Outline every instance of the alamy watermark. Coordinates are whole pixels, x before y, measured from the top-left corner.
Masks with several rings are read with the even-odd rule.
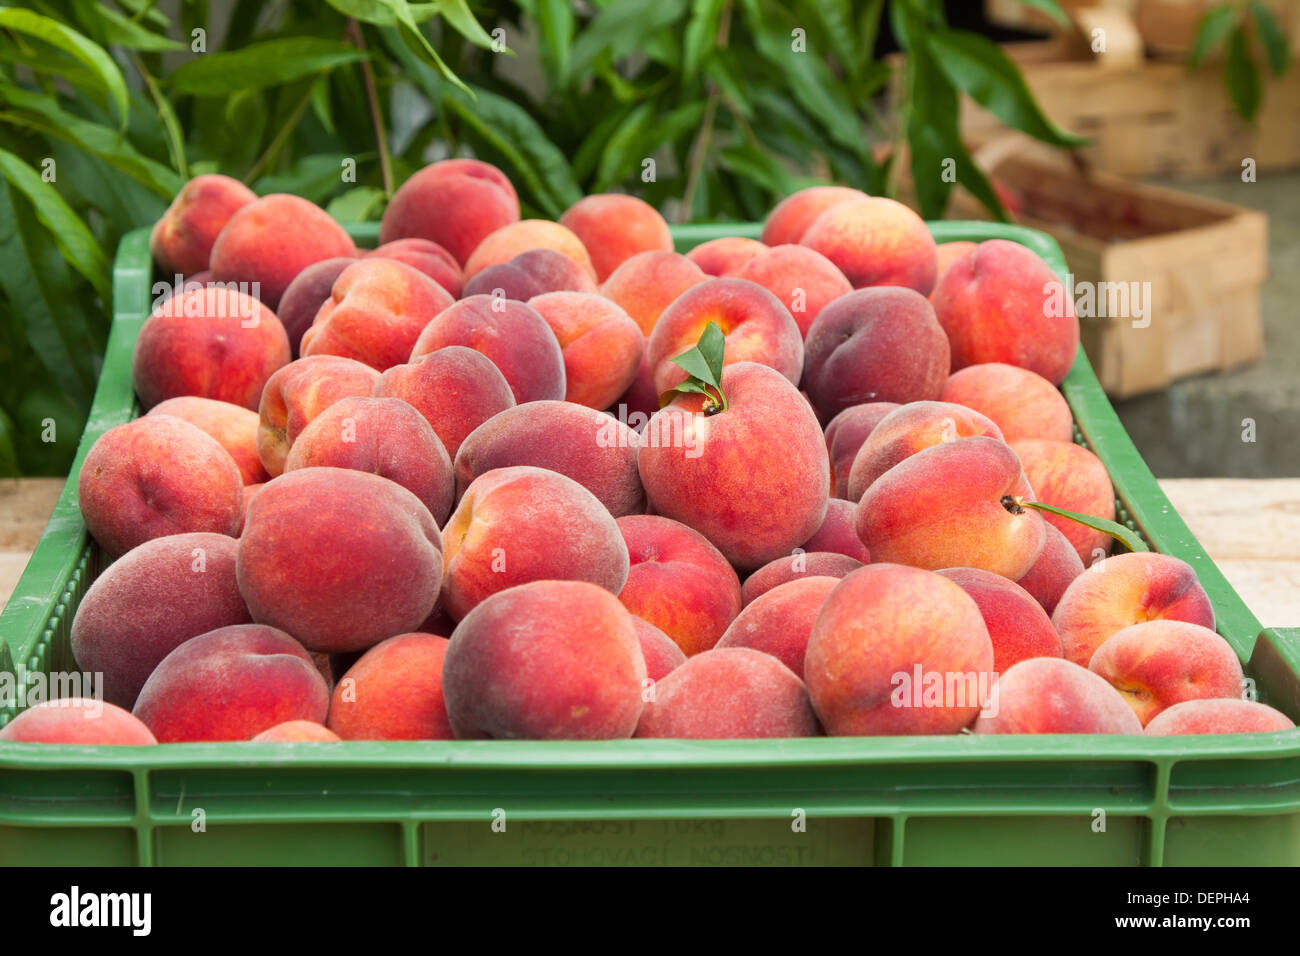
[[[1066,302],[1071,301],[1077,318],[1129,318],[1133,328],[1148,328],[1151,323],[1151,281],[1075,281],[1074,275],[1070,272],[1064,285],[1058,280],[1051,280],[1044,285],[1044,313],[1047,317],[1058,318],[1066,315]]]

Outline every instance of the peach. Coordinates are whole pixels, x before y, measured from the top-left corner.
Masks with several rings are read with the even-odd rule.
[[[1286,715],[1267,705],[1252,700],[1224,698],[1193,700],[1175,704],[1154,717],[1145,729],[1146,736],[1167,736],[1207,734],[1263,733],[1291,730],[1295,725]]]
[[[243,741],[288,721],[301,720],[322,724],[326,718],[329,696],[328,686],[303,646],[282,630],[257,624],[223,627],[187,640],[168,654],[149,677],[133,707],[133,713],[151,730],[159,742]]]
[[[149,415],[108,430],[95,441],[84,461],[78,478],[78,499],[83,520],[92,537],[112,556],[121,555],[151,539],[186,532],[210,532],[231,537],[237,532],[242,505],[243,478],[233,459],[217,441],[186,421],[166,415]]]
[[[700,533],[676,521],[650,514],[620,517],[617,524],[629,552],[630,568],[626,583],[618,595],[621,602],[632,613],[664,631],[687,656],[712,648],[741,609],[741,587],[737,574],[720,552]]]
[[[519,584],[546,579],[589,582],[617,595],[626,582],[629,569],[628,551],[613,517],[596,496],[574,480],[556,472],[530,466],[517,466],[490,470],[470,483],[442,534],[446,563],[441,605],[454,618],[461,621],[471,609],[491,595]]]
[[[628,738],[634,731],[643,706],[642,693],[648,675],[632,617],[609,591],[582,580],[531,582],[493,594],[466,615],[451,638],[443,664],[443,686],[449,722],[457,738],[575,739],[580,740]]]
[[[842,554],[852,558],[863,564],[870,563],[870,553],[857,536],[855,525],[856,521],[856,505],[852,502],[833,497],[829,502],[826,517],[816,533],[800,546],[805,553],[826,552]]]
[[[773,368],[750,362],[739,362],[724,368],[720,384],[729,404],[724,411],[700,394],[682,394],[649,421],[638,452],[639,469],[649,503],[656,513],[683,522],[707,537],[731,563],[749,570],[788,553],[810,537],[824,521],[828,501],[829,465],[824,439],[812,411],[789,381]]]
[[[673,251],[673,241],[666,221],[654,207],[634,196],[612,193],[585,196],[568,209],[558,221],[579,237],[589,254],[598,282],[602,282],[620,265],[632,256],[645,251]]]
[[[999,362],[1030,370],[1058,386],[1073,365],[1079,344],[1079,325],[1073,305],[1059,277],[1034,251],[1009,240],[988,240],[951,263],[932,295],[936,315],[950,341],[953,371],[977,364]]]
[[[863,562],[850,556],[832,552],[817,552],[805,553],[798,551],[791,555],[775,559],[747,576],[741,591],[742,603],[746,607],[774,588],[793,581],[811,577],[829,577],[840,579],[863,566]]]
[[[231,403],[194,396],[179,396],[163,401],[150,410],[149,414],[167,415],[187,421],[213,438],[229,453],[239,469],[245,485],[261,483],[269,478],[257,454],[257,438],[259,419],[256,411]]]
[[[433,611],[444,568],[437,526],[427,508],[409,490],[379,475],[331,467],[313,467],[287,473],[266,484],[249,504],[236,562],[237,583],[255,621],[289,631],[309,650],[329,653],[366,649],[389,636],[414,630]]]
[[[1045,522],[1046,542],[1039,560],[1016,582],[1034,597],[1049,615],[1053,613],[1062,595],[1073,580],[1083,573],[1084,566],[1070,541],[1055,527]]]
[[[315,418],[299,435],[285,461],[284,474],[305,468],[326,466],[368,472],[390,479],[413,493],[428,509],[435,522],[441,524],[447,520],[455,500],[455,478],[451,459],[430,425],[417,410],[405,402],[394,398],[349,397],[336,402]]]
[[[1144,726],[1166,708],[1186,700],[1241,697],[1244,676],[1241,663],[1231,645],[1211,629],[1182,621],[1151,620],[1124,628],[1102,643],[1090,660],[1089,669],[1105,679],[1124,696]]]
[[[1053,384],[1034,372],[1003,363],[994,362],[970,365],[953,373],[945,384],[939,397],[941,401],[962,405],[980,412],[998,425],[1006,441],[1011,442],[1027,439],[1045,439],[1068,442],[1073,441],[1073,416],[1062,394]]]
[[[687,257],[674,252],[660,251],[647,251],[635,255],[623,262],[600,286],[600,293],[622,307],[638,325],[645,336],[649,337],[663,311],[686,290],[707,280],[709,276]]]
[[[278,371],[268,380],[259,404],[258,455],[268,475],[275,477],[282,473],[289,450],[303,429],[318,415],[336,402],[346,397],[371,395],[379,380],[379,375],[373,368],[355,360],[339,356],[320,355],[298,359]]]
[[[965,254],[974,250],[978,244],[970,241],[954,241],[946,243],[940,243],[936,245],[937,268],[936,288],[940,280],[950,265]]]
[[[287,287],[301,271],[316,262],[335,257],[354,257],[358,251],[346,232],[325,210],[305,199],[287,194],[272,194],[255,199],[235,212],[216,239],[211,252],[210,265],[213,280],[222,283],[248,283],[252,294],[272,310],[276,309]]]
[[[632,430],[608,415],[569,402],[535,401],[509,408],[490,419],[465,438],[454,461],[457,487],[462,493],[477,477],[495,469],[523,465],[546,469],[569,477],[591,492],[615,517],[645,513],[645,495],[640,480],[637,463],[638,436]]]
[[[806,576],[778,585],[747,604],[718,642],[717,647],[747,647],[773,655],[802,679],[807,645],[814,623],[831,591],[839,584],[841,578],[826,576]]]
[[[236,583],[235,566],[238,541],[223,534],[187,533],[156,538],[139,545],[108,566],[91,585],[77,609],[71,628],[70,647],[80,669],[98,674],[104,700],[130,708],[151,672],[166,655],[182,642],[216,628],[253,622]]]
[[[860,449],[875,428],[887,415],[901,406],[891,402],[870,402],[847,408],[832,418],[825,428],[825,438],[830,459],[832,487],[832,493],[835,498],[849,500],[848,488],[852,465]]]
[[[848,473],[847,496],[850,501],[859,501],[876,480],[896,465],[922,450],[961,438],[983,436],[1001,440],[1002,436],[996,424],[978,412],[950,403],[926,401],[910,403],[895,410],[880,420],[859,450]]]
[[[116,745],[139,746],[157,744],[157,740],[147,726],[131,713],[113,704],[94,698],[62,698],[40,702],[29,707],[0,729],[0,743],[70,744],[75,745]]]
[[[349,740],[445,740],[453,738],[444,702],[443,665],[449,641],[445,638],[425,633],[407,633],[388,638],[368,650],[349,668],[336,685],[331,698],[327,726],[341,738]]]
[[[234,213],[256,199],[256,194],[241,182],[230,177],[218,174],[207,174],[194,177],[188,181],[153,228],[150,235],[150,252],[160,271],[167,276],[177,274],[188,276],[207,270],[212,247],[220,233]]]
[[[358,260],[353,257],[335,257],[308,265],[294,278],[281,297],[277,314],[287,333],[294,359],[301,355],[301,342],[304,335],[311,326],[322,306],[331,299],[331,293],[335,282],[342,272]]]
[[[645,352],[644,339],[638,326],[617,304],[597,294],[561,291],[548,293],[530,299],[528,305],[540,314],[551,328],[560,344],[565,367],[566,401],[597,409],[606,409],[634,383]]]
[[[948,342],[926,298],[907,288],[868,288],[842,296],[825,307],[807,332],[802,384],[823,421],[850,407],[869,402],[912,402],[938,399],[949,373]]]
[[[723,237],[704,242],[696,246],[686,253],[686,257],[708,275],[718,277],[733,276],[751,259],[766,251],[768,247],[758,240],[740,237]]]
[[[132,378],[143,407],[148,409],[166,399],[181,396],[200,396],[256,409],[265,383],[275,371],[290,362],[290,346],[285,330],[272,311],[242,292],[210,286],[174,295],[152,312],[139,331],[132,358]]]
[[[695,346],[709,323],[716,322],[725,337],[724,364],[755,362],[774,368],[795,385],[799,382],[804,360],[803,340],[797,325],[787,309],[775,296],[755,283],[735,278],[716,278],[693,286],[676,299],[662,314],[647,342],[646,355],[656,390],[662,395],[686,379],[687,373],[671,360]]]
[[[1061,641],[1045,611],[1027,591],[1004,577],[974,568],[950,568],[936,572],[959,585],[976,603],[988,629],[994,652],[994,671],[1002,674],[1019,661],[1036,657],[1063,657]]]
[[[453,461],[466,437],[493,416],[515,406],[515,400],[509,384],[492,360],[482,353],[463,346],[447,346],[405,364],[388,369],[374,385],[374,396],[399,398],[416,408],[431,425]]]
[[[817,216],[800,239],[800,243],[822,254],[839,268],[856,290],[870,286],[904,286],[928,297],[936,282],[937,260],[935,243],[923,220],[909,208],[894,200],[881,197],[868,197],[831,205]]]
[[[395,192],[382,217],[379,238],[382,244],[405,238],[422,238],[436,243],[446,249],[462,266],[485,237],[500,228],[518,220],[520,213],[517,196],[512,184],[499,170],[487,163],[470,159],[451,159],[429,165],[413,175]]]
[[[755,282],[774,294],[788,307],[802,335],[806,337],[813,322],[829,303],[853,291],[852,286],[834,264],[815,251],[799,245],[782,245],[762,251],[734,273],[735,277]]]
[[[1066,659],[1086,667],[1098,648],[1112,636],[1130,625],[1151,620],[1184,621],[1214,629],[1214,613],[1208,596],[1200,584],[1192,567],[1176,557],[1152,552],[1136,552],[1111,556],[1092,565],[1069,585],[1053,612],[1052,621],[1062,639]]]
[[[847,187],[830,185],[808,187],[790,195],[775,206],[765,222],[760,240],[769,246],[798,243],[817,217],[827,209],[847,201],[868,198],[866,193]]]
[[[1038,501],[1072,511],[1113,521],[1116,515],[1115,496],[1105,465],[1089,450],[1073,442],[1042,439],[1024,439],[1010,444],[1020,458],[1026,477]],[[1114,540],[1107,534],[1065,517],[1044,513],[1044,519],[1063,533],[1073,546],[1083,562],[1089,564],[1108,555]]]
[[[330,298],[322,305],[311,326],[303,335],[300,348],[303,355],[333,354],[361,361],[381,372],[406,361],[426,325],[456,301],[443,288],[419,270],[395,260],[377,257],[359,260],[344,270],[335,281]]]
[[[974,567],[1017,580],[1036,563],[1045,545],[1045,524],[1037,511],[1023,508],[1017,499],[1032,498],[1015,452],[995,438],[976,436],[942,443],[919,451],[880,476],[867,490],[858,505],[857,532],[876,562],[900,563],[931,570],[955,567]]]
[[[411,352],[410,361],[451,345],[467,346],[482,353],[494,363],[508,382],[516,403],[563,399],[566,389],[564,359],[558,339],[544,319],[527,304],[486,295],[476,295],[461,300],[443,311],[424,328]]]
[[[839,736],[895,734],[954,734],[975,718],[993,666],[993,648],[978,606],[956,583],[931,572],[889,563],[863,567],[844,577],[827,596],[807,642],[803,672],[815,711],[828,734]]]
[[[460,297],[463,284],[463,278],[459,263],[455,257],[438,243],[422,238],[405,238],[388,242],[365,254],[366,257],[381,257],[395,260],[416,269],[438,284],[454,299]]]
[[[992,689],[984,709],[971,728],[977,734],[1142,734],[1142,726],[1124,698],[1101,677],[1070,661],[1054,657],[1034,657],[1014,665],[999,677]]]
[[[493,295],[519,301],[526,301],[549,292],[568,291],[594,294],[598,290],[595,281],[585,269],[568,256],[549,248],[536,248],[519,253],[507,262],[488,267],[479,272],[464,286],[462,297],[481,294]]]
[[[259,490],[265,486],[264,482],[250,485],[246,484],[243,488],[240,519],[238,528],[235,537],[241,535],[249,504]]]
[[[257,734],[250,739],[255,742],[339,742],[341,738],[322,724],[306,720],[291,720],[274,726]]]
[[[639,617],[633,616],[632,620],[646,665],[648,680],[658,681],[686,661],[687,657],[674,640],[657,627]]]
[[[596,275],[587,250],[577,235],[559,223],[538,219],[517,221],[501,227],[484,237],[464,264],[464,275],[467,282],[488,267],[508,262],[521,253],[538,248],[552,249],[570,258],[594,279]]]
[[[817,736],[819,728],[804,683],[791,670],[770,654],[740,646],[713,649],[691,658],[657,683],[636,728],[638,738],[717,739],[788,738]]]

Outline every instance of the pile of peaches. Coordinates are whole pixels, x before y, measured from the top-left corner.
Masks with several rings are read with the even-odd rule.
[[[1236,652],[1215,630],[1211,603],[1188,564],[1157,552],[1113,550],[1114,491],[1101,460],[1073,440],[1072,414],[1058,389],[1079,349],[1079,325],[1051,269],[1035,252],[1009,241],[940,244],[907,206],[838,186],[809,187],[778,204],[757,239],[722,237],[678,255],[661,214],[621,193],[585,197],[555,222],[523,218],[511,181],[486,162],[456,158],[423,168],[396,192],[382,218],[377,249],[363,251],[323,209],[295,195],[256,195],[225,176],[201,175],[186,186],[151,233],[161,289],[136,341],[132,376],[145,415],[104,433],[86,455],[77,490],[86,528],[111,561],[79,604],[70,638],[78,669],[98,678],[103,697],[32,706],[0,732],[0,740],[60,743],[442,739],[788,738],[818,735],[1080,733],[1168,735],[1283,730],[1292,722],[1249,696]],[[1100,525],[1041,510],[1039,504],[1103,520]]]

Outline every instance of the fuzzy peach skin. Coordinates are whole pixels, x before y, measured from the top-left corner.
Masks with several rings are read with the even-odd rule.
[[[676,642],[656,626],[634,615],[632,619],[647,669],[647,679],[657,682],[688,659]]]
[[[788,309],[772,294],[755,283],[735,278],[716,278],[699,284],[687,290],[662,313],[647,342],[646,355],[656,390],[662,395],[686,379],[687,373],[671,360],[696,346],[708,323],[716,322],[725,337],[724,365],[740,362],[756,362],[774,368],[797,386],[805,359],[802,336]]]
[[[869,197],[836,204],[819,214],[801,238],[800,243],[820,253],[837,266],[856,289],[871,286],[905,286],[924,296],[929,296],[937,277],[937,257],[935,243],[923,220],[907,206],[888,198]]]
[[[813,322],[829,303],[853,291],[852,286],[835,265],[815,250],[795,244],[786,244],[765,250],[750,260],[735,273],[735,277],[755,282],[774,294],[788,307],[802,334],[806,337]]]
[[[237,531],[235,536],[237,537],[241,535],[249,504],[258,491],[265,486],[265,483],[256,483],[258,484],[246,485],[243,488],[241,510],[241,514]]]
[[[423,238],[404,238],[385,243],[363,255],[367,257],[380,257],[394,260],[417,269],[438,284],[454,299],[460,297],[464,281],[459,263],[451,253],[437,243]]]
[[[466,346],[482,353],[496,365],[509,384],[516,402],[563,399],[566,391],[564,360],[559,341],[545,320],[527,304],[486,295],[476,295],[461,300],[442,312],[423,329],[410,355],[410,363],[434,351],[453,345]]]
[[[267,729],[249,739],[254,742],[339,742],[341,738],[322,724],[305,720],[290,720]]]
[[[1178,558],[1154,552],[1139,552],[1115,555],[1093,564],[1072,582],[1061,597],[1052,616],[1053,625],[1061,637],[1066,658],[1085,667],[1096,651],[1106,640],[1128,626],[1150,620],[1184,621],[1213,629],[1215,620],[1209,597],[1201,586],[1192,567]]]
[[[1083,563],[1067,538],[1056,528],[1050,524],[1045,524],[1046,538],[1044,549],[1037,562],[1016,582],[1041,604],[1046,613],[1051,615],[1068,586],[1085,571]]]
[[[827,734],[838,736],[955,733],[970,723],[979,710],[980,683],[988,684],[993,665],[993,649],[986,626],[974,601],[958,585],[932,572],[891,564],[877,564],[860,568],[842,579],[826,598],[808,639],[803,671],[814,708]],[[930,674],[937,674],[950,692],[927,702],[922,692]],[[912,687],[919,672],[922,686]]]
[[[673,241],[666,221],[655,208],[639,198],[624,194],[606,193],[586,196],[568,209],[558,221],[579,237],[589,254],[598,282],[602,282],[620,265],[632,256],[645,251],[673,251]]]
[[[858,502],[876,480],[900,462],[925,449],[962,438],[981,436],[1002,439],[1001,431],[992,421],[974,410],[944,402],[918,401],[901,406],[881,419],[862,444],[849,469],[847,480],[847,498]]]
[[[596,293],[597,285],[589,272],[569,257],[552,249],[538,248],[519,253],[507,262],[491,266],[480,271],[464,287],[461,297],[483,294],[521,301],[526,301],[549,292],[563,291]]]
[[[275,373],[267,382],[260,401],[257,446],[260,461],[271,478],[282,474],[289,450],[303,429],[318,415],[337,401],[347,397],[371,395],[379,380],[379,374],[372,368],[358,361],[340,356],[318,355],[296,360]]]
[[[1172,705],[1152,719],[1145,729],[1146,736],[1171,736],[1205,734],[1265,733],[1294,729],[1295,725],[1286,715],[1267,705],[1251,700],[1226,698],[1193,700]]]
[[[767,218],[760,238],[763,243],[773,247],[784,244],[798,243],[816,218],[827,209],[846,201],[868,198],[867,194],[859,190],[841,186],[813,186],[793,193],[775,206]]]
[[[277,309],[282,295],[296,276],[311,264],[334,257],[354,257],[357,253],[355,245],[346,232],[325,210],[305,199],[287,194],[271,194],[254,200],[236,211],[218,236],[211,251],[210,268],[214,282],[250,283],[251,292],[272,310]]]
[[[311,326],[322,306],[331,299],[332,288],[339,275],[358,259],[347,257],[335,257],[312,264],[301,271],[288,286],[281,298],[277,315],[286,329],[294,359],[301,355],[301,343],[303,336]]]
[[[622,307],[639,326],[644,336],[649,337],[663,311],[686,290],[708,279],[708,274],[686,256],[667,251],[649,251],[636,254],[621,264],[600,286],[600,293]]]
[[[264,386],[272,374],[291,360],[287,334],[275,314],[256,300],[240,292],[210,286],[173,295],[153,311],[142,326],[133,351],[132,378],[143,407],[151,408],[164,400],[179,396],[200,396],[256,409]]]
[[[329,692],[327,684],[304,647],[282,630],[255,623],[216,629],[186,641],[166,656],[147,680],[133,708],[133,714],[147,725],[159,742],[242,741],[287,721],[304,720],[323,725],[328,710]]]
[[[269,478],[257,454],[257,437],[259,418],[256,411],[231,403],[194,396],[180,396],[163,401],[150,410],[149,414],[167,415],[184,420],[194,425],[214,439],[231,455],[239,469],[245,485],[264,482]]]
[[[446,638],[425,633],[407,633],[388,638],[368,650],[349,668],[336,685],[331,698],[327,726],[343,740],[445,740],[454,738],[445,707],[442,674],[448,642]]]
[[[546,248],[562,253],[571,259],[595,280],[596,274],[587,250],[577,235],[559,223],[538,219],[530,219],[511,223],[496,230],[484,238],[464,264],[464,275],[467,282],[486,268],[508,262],[518,255],[531,249]]]
[[[974,734],[1142,734],[1142,726],[1125,699],[1103,679],[1085,668],[1064,659],[1052,657],[1035,657],[1014,665],[998,678],[979,717],[972,726]]]
[[[14,743],[141,746],[157,744],[157,740],[147,726],[128,711],[111,703],[92,698],[63,698],[37,703],[22,712],[0,730],[0,743]]]
[[[746,607],[771,590],[789,582],[811,577],[829,577],[840,579],[864,565],[862,561],[846,555],[830,552],[818,552],[804,553],[798,552],[778,558],[756,570],[746,578],[741,590],[742,605]]]
[[[949,266],[964,255],[974,250],[978,244],[970,241],[955,241],[946,243],[940,243],[936,245],[937,272],[936,287]],[[933,298],[933,290],[930,297]]]
[[[806,553],[827,552],[843,554],[865,564],[870,563],[870,552],[858,537],[856,531],[856,508],[855,503],[833,497],[828,503],[826,517],[816,533],[800,546]]]
[[[368,472],[392,480],[413,493],[428,509],[435,522],[441,525],[449,516],[455,500],[455,478],[451,459],[430,425],[417,410],[405,402],[394,398],[349,397],[335,403],[319,415],[301,432],[286,458],[284,470],[285,474],[305,468],[326,466]]]
[[[831,591],[839,584],[840,578],[827,576],[806,576],[778,585],[747,604],[718,642],[717,647],[747,647],[773,655],[802,679],[807,645],[815,621]]]
[[[641,738],[711,739],[791,738],[818,736],[819,727],[803,682],[774,656],[748,647],[719,647],[694,656],[656,684],[642,714],[634,736]]]
[[[1014,581],[1024,575],[1038,559],[1045,544],[1045,524],[1037,511],[1023,508],[1015,499],[1033,500],[1016,455],[1005,444],[991,437],[959,438],[924,449],[888,470],[870,486],[859,503],[856,530],[876,562],[891,562],[935,570],[954,567],[973,567],[999,574]]]
[[[592,493],[575,481],[556,472],[530,466],[515,466],[488,471],[469,484],[442,534],[447,571],[443,582],[442,607],[458,621],[487,597],[512,586],[545,579],[591,582],[617,595],[628,579],[629,553],[612,515]]]
[[[521,465],[535,466],[562,474],[579,483],[598,499],[615,518],[645,512],[645,494],[641,484],[637,463],[639,436],[628,427],[612,417],[571,402],[536,401],[506,409],[480,426],[463,441],[455,460],[455,475],[460,494],[479,476],[495,469]]]
[[[208,532],[231,536],[238,532],[242,503],[242,476],[233,459],[217,441],[188,422],[166,415],[149,415],[108,430],[94,442],[84,461],[78,479],[78,499],[82,517],[90,534],[111,556],[118,556],[151,539],[186,532]]]
[[[466,437],[493,416],[515,406],[515,400],[509,384],[491,359],[479,352],[463,346],[446,346],[410,362],[388,369],[374,385],[374,396],[399,398],[416,408],[430,424],[453,460]]]
[[[994,672],[1004,673],[1019,661],[1036,657],[1063,657],[1062,644],[1047,614],[1029,593],[1013,582],[999,575],[973,568],[950,568],[936,572],[959,585],[977,604],[990,635],[994,652]]]
[[[629,552],[630,571],[618,598],[630,612],[665,632],[687,656],[712,648],[741,609],[741,587],[736,571],[703,535],[679,522],[653,515],[632,515],[619,518],[617,524]]]
[[[760,241],[741,237],[723,237],[704,242],[694,247],[686,253],[686,257],[708,275],[716,277],[733,276],[749,261],[758,255],[766,251],[768,247]]]
[[[561,347],[565,369],[566,391],[565,400],[595,409],[606,409],[634,383],[645,352],[645,343],[639,327],[617,304],[597,294],[561,291],[543,294],[529,300],[527,304],[540,314],[553,331]]]
[[[257,198],[255,193],[238,180],[219,174],[207,174],[194,177],[186,183],[150,233],[150,252],[161,273],[168,277],[178,274],[189,276],[207,269],[212,248],[217,237],[234,213]]]
[[[1011,442],[1027,439],[1046,439],[1069,442],[1073,440],[1073,416],[1062,394],[1053,384],[1034,372],[1003,363],[995,362],[970,365],[951,374],[938,397],[941,401],[963,405],[981,413],[998,425],[1006,441]]]
[[[412,175],[394,194],[382,217],[379,237],[381,245],[404,238],[421,238],[440,244],[462,265],[474,250],[487,235],[519,219],[520,213],[517,196],[512,184],[501,171],[487,163],[471,159],[452,159],[432,164]]]
[[[720,384],[729,404],[727,410],[705,414],[706,397],[698,394],[681,395],[648,422],[638,453],[639,471],[653,512],[683,522],[706,536],[731,563],[749,570],[788,553],[811,536],[824,520],[828,502],[829,464],[824,439],[812,411],[788,380],[775,370],[752,362],[739,362],[724,368]]]
[[[1126,627],[1105,641],[1092,656],[1089,669],[1105,679],[1124,696],[1144,726],[1166,708],[1187,700],[1216,698],[1238,698],[1242,694],[1244,676],[1241,663],[1231,645],[1211,629],[1181,621],[1153,620]]]
[[[1095,454],[1075,442],[1040,439],[1026,439],[1009,443],[1020,459],[1026,476],[1038,501],[1075,512],[1114,521],[1116,516],[1115,495],[1106,467]],[[1086,565],[1108,555],[1115,540],[1110,536],[1071,519],[1044,512],[1044,519],[1063,533]]]
[[[359,260],[343,271],[336,280],[329,299],[322,305],[311,326],[303,335],[300,348],[303,355],[331,354],[359,360],[381,372],[406,361],[426,325],[456,301],[443,288],[419,270],[395,260],[375,257]]]
[[[901,406],[892,402],[872,402],[853,406],[837,414],[827,425],[824,433],[831,465],[832,494],[835,498],[849,500],[848,489],[851,468],[859,450],[876,427],[887,415]]]
[[[236,583],[235,566],[238,542],[229,536],[209,533],[186,533],[157,538],[139,545],[108,566],[91,585],[78,607],[71,628],[70,647],[80,670],[100,675],[100,689],[105,700],[129,709],[151,672],[164,657],[183,641],[219,627],[253,622]]]
[[[288,630],[310,650],[332,653],[367,649],[385,638],[416,629],[434,609],[444,569],[438,528],[427,508],[407,489],[378,475],[332,467],[314,467],[288,473],[267,483],[249,504],[236,563],[237,582],[254,620]]]
[[[457,738],[573,739],[582,740],[627,738],[633,734],[642,710],[647,671],[632,618],[615,597],[602,588],[588,582],[544,580],[513,587],[488,597],[463,619],[452,636],[443,665],[443,684],[448,718]]]
[[[938,399],[949,372],[948,343],[927,299],[908,288],[884,287],[858,290],[842,296],[826,306],[807,331],[802,385],[822,419],[828,421],[846,408],[869,402],[912,402]]]
[[[1071,299],[1064,294],[1061,280],[1036,253],[1017,243],[1005,240],[988,240],[951,263],[932,295],[936,315],[951,343],[953,372],[974,364],[999,362],[1030,370],[1058,386],[1073,365],[1079,344],[1079,325]]]

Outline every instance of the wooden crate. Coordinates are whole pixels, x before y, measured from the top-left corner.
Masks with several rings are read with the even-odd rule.
[[[1267,218],[1262,212],[1173,190],[1129,182],[1108,174],[1092,173],[1025,140],[1016,139],[1012,150],[1002,140],[996,155],[987,146],[978,159],[1008,192],[1018,221],[1053,235],[1061,245],[1074,276],[1076,301],[1088,283],[1150,283],[1145,320],[1130,315],[1080,316],[1082,342],[1106,391],[1117,398],[1157,390],[1182,377],[1249,364],[1261,355],[1263,344],[1259,288],[1267,274]],[[986,215],[972,197],[958,190],[948,214],[954,218],[980,218]]]

